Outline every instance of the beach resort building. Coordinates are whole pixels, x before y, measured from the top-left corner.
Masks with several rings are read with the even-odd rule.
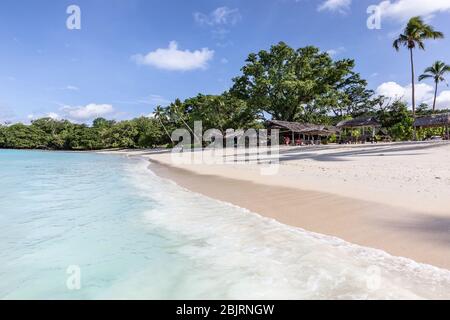
[[[449,140],[450,134],[449,136],[450,118],[450,113],[444,113],[442,114],[436,114],[417,118],[414,123],[414,127],[417,129],[436,128],[445,128],[445,134],[444,138]]]
[[[348,120],[344,120],[338,123],[336,127],[340,129],[341,136],[340,137],[341,144],[342,143],[375,142],[377,134],[387,138],[387,133],[383,130],[380,122],[373,116],[365,116],[357,118]],[[359,130],[359,134],[355,136],[347,133],[355,130]]]
[[[266,127],[270,130],[276,129],[280,131],[280,143],[287,145],[306,145],[321,144],[323,139],[327,139],[334,134],[339,134],[339,128],[329,125],[322,125],[306,123],[291,122],[274,120],[271,120],[266,123]]]

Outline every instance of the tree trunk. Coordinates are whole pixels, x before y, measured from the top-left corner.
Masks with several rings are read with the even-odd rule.
[[[437,95],[438,87],[438,83],[436,80],[435,85],[435,91],[434,95],[433,108],[433,114],[435,113],[436,105]]]
[[[410,48],[410,56],[411,64],[412,84],[412,106],[413,118],[415,122],[416,117],[416,113],[415,94],[415,74],[414,65],[413,52],[413,48]],[[416,129],[414,126],[413,131],[413,136],[414,142],[416,139]]]
[[[415,117],[415,74],[414,65],[413,54],[413,50],[414,49],[410,48],[410,55],[411,65],[412,83],[412,103],[413,117]]]
[[[158,118],[166,134],[169,138],[171,140],[172,146],[173,148],[174,146],[175,145],[171,135],[169,133],[165,126],[160,118]]]

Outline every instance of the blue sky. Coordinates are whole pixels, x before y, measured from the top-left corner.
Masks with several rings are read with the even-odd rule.
[[[439,30],[447,34],[449,39],[427,42],[427,51],[415,54],[418,73],[437,59],[450,63],[450,0],[263,0],[202,0],[166,0],[162,1],[150,0],[2,0],[0,6],[0,121],[27,122],[36,117],[49,116],[87,123],[96,116],[118,119],[124,119],[150,114],[157,104],[166,104],[176,98],[183,99],[200,93],[217,94],[229,88],[232,78],[239,74],[247,55],[283,41],[296,48],[308,45],[314,45],[333,54],[334,59],[351,58],[356,60],[357,69],[369,82],[369,87],[383,94],[408,98],[410,81],[408,54],[406,50],[396,53],[392,48],[392,41],[401,30],[406,19],[414,15],[422,15]],[[368,5],[381,5],[381,30],[371,30],[366,27]],[[77,5],[81,10],[81,30],[69,30],[66,26],[68,5]],[[432,90],[431,83],[423,83],[418,88],[419,101],[429,101]],[[440,107],[450,106],[450,89],[442,84],[438,102]]]

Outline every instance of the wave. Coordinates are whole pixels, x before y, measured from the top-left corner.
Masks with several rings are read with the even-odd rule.
[[[250,299],[446,299],[450,298],[450,271],[419,263],[409,259],[391,256],[385,252],[352,244],[337,238],[314,233],[282,224],[242,208],[194,193],[154,174],[148,161],[136,161],[128,167],[128,171],[138,192],[156,203],[155,207],[145,213],[144,219],[149,228],[183,236],[183,242],[172,249],[178,254],[187,257],[196,268],[182,271],[182,279],[172,295],[185,298]]]

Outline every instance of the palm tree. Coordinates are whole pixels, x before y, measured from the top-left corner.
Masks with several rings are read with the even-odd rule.
[[[393,47],[398,51],[402,45],[408,48],[410,52],[410,58],[412,77],[412,99],[413,117],[415,117],[415,78],[414,63],[413,50],[417,47],[420,49],[425,50],[424,40],[431,39],[440,39],[444,38],[444,33],[437,31],[435,31],[434,27],[425,23],[422,18],[417,16],[410,19],[404,31],[393,43]]]
[[[159,120],[159,121],[163,128],[167,136],[168,136],[172,143],[173,146],[174,144],[174,142],[172,138],[162,120],[163,116],[165,119],[165,111],[161,106],[157,106],[155,109],[154,113],[154,117]]]
[[[436,102],[438,87],[439,83],[445,81],[445,77],[444,77],[446,73],[450,72],[450,65],[448,65],[442,61],[436,61],[432,66],[425,69],[424,74],[420,75],[419,80],[420,81],[431,78],[434,80],[435,84],[435,89],[433,105],[433,113],[435,113],[436,106]]]
[[[185,110],[185,105],[178,99],[176,99],[174,103],[172,103],[169,107],[169,111],[171,115],[175,120],[176,121],[181,121],[190,133],[193,135],[195,143],[200,143],[201,145],[202,139],[202,138],[198,136],[195,132],[189,125],[184,118],[186,117]]]

